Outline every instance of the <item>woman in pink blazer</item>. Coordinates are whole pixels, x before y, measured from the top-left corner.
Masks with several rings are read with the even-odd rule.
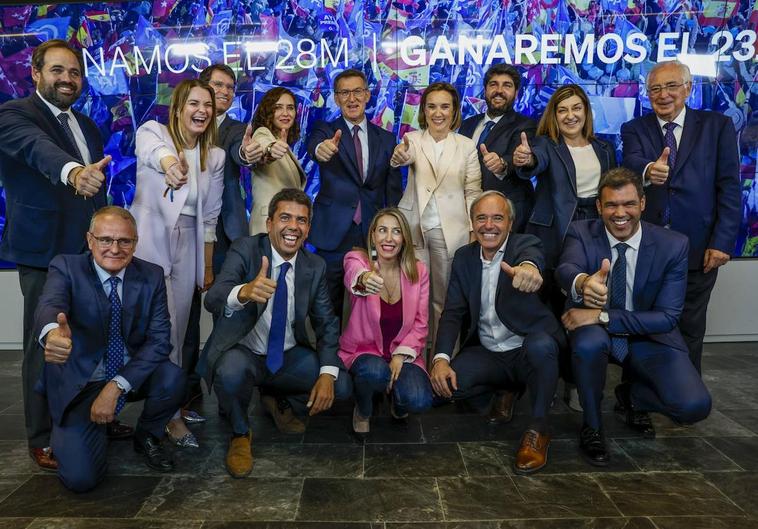
[[[221,207],[225,154],[222,149],[215,147],[216,128],[214,92],[208,85],[197,80],[184,80],[172,92],[168,126],[148,120],[136,132],[136,194],[130,209],[137,222],[139,244],[134,255],[160,265],[164,269],[171,323],[172,361],[182,367],[182,350],[195,288],[207,289],[213,281],[212,259],[217,220]],[[181,446],[196,447],[198,443],[178,412],[167,427],[168,437]],[[194,423],[203,419],[195,414]]]
[[[404,418],[410,412],[419,413],[432,405],[432,387],[425,367],[424,352],[428,331],[429,291],[429,274],[424,263],[416,259],[409,225],[402,213],[396,208],[386,208],[378,212],[369,227],[368,252],[362,249],[349,252],[344,259],[344,283],[351,295],[351,314],[345,330],[340,339],[339,356],[353,377],[356,403],[353,415],[353,429],[360,437],[368,433],[374,393],[389,392],[391,399],[391,412],[394,418]],[[376,255],[376,260],[369,259],[369,255]]]

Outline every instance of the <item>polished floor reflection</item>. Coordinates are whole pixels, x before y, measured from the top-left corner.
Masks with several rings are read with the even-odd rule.
[[[232,480],[222,466],[230,429],[216,414],[216,399],[206,395],[195,408],[210,419],[206,424],[192,427],[202,445],[200,449],[175,451],[177,471],[167,476],[150,471],[132,450],[130,442],[112,442],[109,451],[109,477],[96,491],[78,496],[65,490],[54,476],[37,471],[26,451],[21,400],[20,351],[0,351],[0,529],[128,529],[139,528],[162,529],[364,529],[582,529],[744,529],[758,527],[758,344],[707,344],[703,375],[714,398],[714,409],[709,419],[693,427],[677,427],[662,417],[654,416],[658,437],[651,441],[635,435],[612,411],[613,398],[604,400],[605,422],[612,458],[608,468],[591,467],[580,458],[576,436],[582,418],[558,401],[552,413],[554,436],[546,469],[532,477],[516,476],[512,470],[513,457],[526,420],[523,398],[512,424],[492,427],[482,417],[450,405],[398,426],[389,419],[385,408],[372,422],[372,433],[364,446],[350,435],[351,404],[339,405],[327,415],[310,420],[305,435],[280,435],[257,403],[252,410],[255,467],[249,479]],[[131,403],[122,415],[132,425],[141,405]],[[612,367],[608,396],[620,374]]]

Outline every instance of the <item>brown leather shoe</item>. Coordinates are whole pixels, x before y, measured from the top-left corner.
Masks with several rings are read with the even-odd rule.
[[[280,432],[286,434],[301,434],[305,432],[305,424],[294,415],[291,407],[286,401],[278,402],[277,399],[271,396],[263,396],[261,400],[267,412],[271,416]]]
[[[58,462],[53,454],[52,450],[49,446],[44,448],[30,448],[29,451],[31,456],[42,471],[57,472],[58,470]]]
[[[515,406],[519,396],[514,392],[504,391],[495,394],[488,416],[489,421],[493,422],[497,422],[505,424],[512,420]]]
[[[519,450],[518,450],[514,464],[514,471],[520,475],[529,474],[537,471],[544,467],[547,462],[547,457],[550,440],[550,436],[530,429],[523,434]]]
[[[106,428],[107,434],[108,439],[113,440],[119,440],[131,438],[134,434],[134,428],[117,420],[115,420],[107,424]]]
[[[243,478],[247,476],[251,473],[253,465],[252,446],[251,447],[252,437],[252,433],[248,432],[246,436],[236,436],[231,439],[225,459],[226,469],[233,478]]]

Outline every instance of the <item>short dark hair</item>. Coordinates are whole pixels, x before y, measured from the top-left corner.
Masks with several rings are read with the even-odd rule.
[[[220,64],[214,64],[207,67],[201,71],[198,77],[201,81],[205,82],[206,84],[210,82],[211,77],[214,71],[218,71],[232,78],[236,86],[237,79],[233,69],[227,65],[218,63]]]
[[[32,55],[31,63],[33,68],[38,71],[42,71],[45,63],[45,56],[48,50],[55,48],[62,48],[67,50],[74,54],[80,66],[82,78],[84,75],[84,62],[82,54],[80,50],[71,46],[69,43],[61,39],[52,39],[44,42],[35,49]]]
[[[484,79],[484,86],[486,87],[492,77],[499,75],[506,75],[510,77],[514,85],[516,92],[518,92],[521,81],[521,76],[518,70],[514,66],[504,63],[492,64],[485,74]]]
[[[298,204],[306,206],[308,209],[309,222],[312,217],[312,202],[305,192],[296,188],[284,188],[275,194],[270,201],[268,209],[268,218],[273,219],[279,203],[282,202],[294,202]]]
[[[364,87],[368,88],[368,81],[366,75],[362,71],[357,69],[352,68],[341,71],[334,79],[333,82],[333,90],[336,90],[339,82],[344,79],[352,77],[357,77],[361,78],[364,84]]]
[[[617,190],[629,184],[633,184],[641,200],[645,195],[644,188],[641,175],[632,170],[625,167],[617,167],[607,171],[600,177],[597,195],[600,201],[603,189],[607,187],[613,190]]]

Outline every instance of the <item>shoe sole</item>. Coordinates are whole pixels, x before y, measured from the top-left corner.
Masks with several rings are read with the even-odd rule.
[[[513,468],[514,472],[519,475],[527,475],[532,474],[540,470],[546,466],[548,461],[549,451],[549,446],[546,451],[545,458],[545,462],[538,467],[533,468],[529,469],[521,469],[517,467],[514,462]]]
[[[235,479],[241,479],[245,478],[251,474],[252,470],[252,465],[251,468],[246,472],[241,474],[232,472],[227,464],[225,464],[225,468],[231,477]]]
[[[145,459],[145,463],[147,467],[158,472],[166,473],[175,471],[175,466],[172,462],[171,468],[168,469],[151,464],[149,460]],[[134,450],[137,454],[145,456],[146,454],[145,450],[141,446],[133,445]]]
[[[610,457],[608,460],[604,461],[593,460],[583,452],[580,447],[580,453],[583,459],[589,464],[596,467],[606,467],[608,466],[610,462]]]

